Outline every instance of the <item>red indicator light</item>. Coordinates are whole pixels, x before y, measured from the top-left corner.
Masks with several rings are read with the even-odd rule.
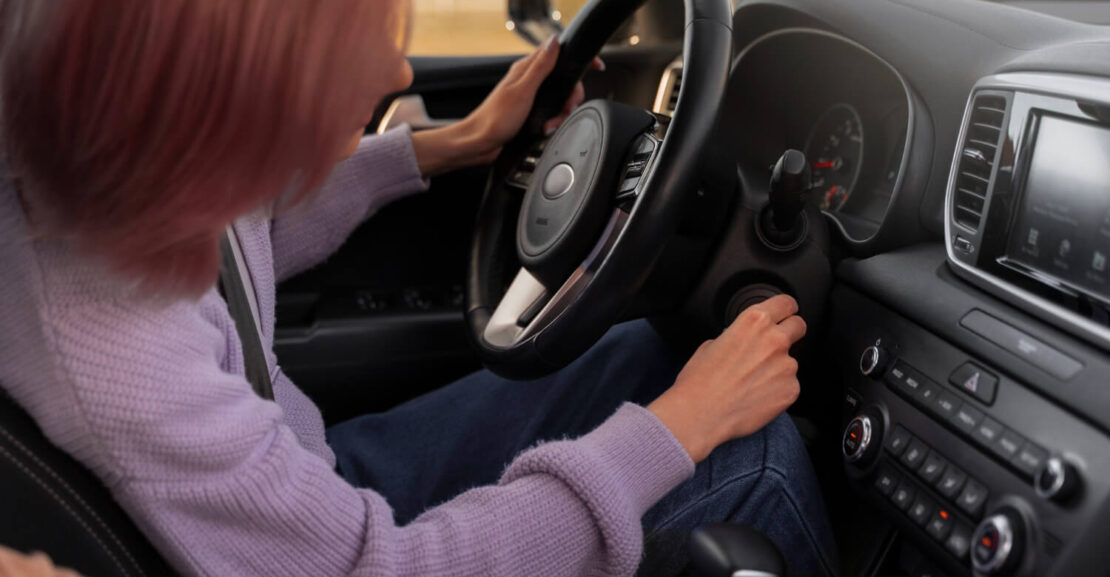
[[[818,169],[831,168],[835,166],[835,162],[828,161],[826,162],[819,162],[813,163],[813,168]]]
[[[947,520],[949,518],[949,514],[946,510],[941,510],[939,513],[941,517],[942,518]]]
[[[856,439],[857,438],[857,434],[854,432],[853,431],[850,435],[850,436],[852,439]]]
[[[988,537],[984,536],[981,540],[981,542],[985,547],[990,548],[992,547],[992,540]]]

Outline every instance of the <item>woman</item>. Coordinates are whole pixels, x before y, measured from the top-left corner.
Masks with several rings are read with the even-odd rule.
[[[806,330],[793,301],[783,296],[752,308],[717,340],[706,343],[682,369],[643,325],[622,325],[568,371],[533,384],[509,384],[484,372],[381,416],[364,417],[325,432],[319,410],[284,376],[267,350],[276,403],[257,398],[245,379],[242,347],[216,283],[219,241],[231,223],[253,281],[264,344],[272,345],[275,283],[324,259],[361,222],[389,201],[424,189],[423,180],[441,171],[488,161],[521,126],[541,80],[553,69],[559,47],[552,42],[516,64],[481,107],[458,125],[417,134],[404,130],[358,140],[378,101],[412,81],[402,50],[406,7],[397,0],[7,0],[4,13],[3,126],[7,176],[0,200],[0,297],[0,382],[55,444],[88,466],[176,568],[186,575],[630,575],[642,559],[641,519],[649,531],[651,569],[670,565],[675,535],[694,524],[725,517],[759,525],[785,549],[799,573],[830,574],[830,537],[810,468],[794,431],[781,414],[799,392],[789,348]],[[457,439],[472,433],[483,436],[460,452]],[[544,443],[515,455],[535,442],[569,435],[581,438]]]

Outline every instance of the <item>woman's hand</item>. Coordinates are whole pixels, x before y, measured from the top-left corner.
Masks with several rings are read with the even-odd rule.
[[[798,364],[789,354],[789,348],[806,334],[806,324],[797,314],[797,302],[789,296],[779,295],[747,309],[716,339],[703,344],[684,367],[673,386],[648,407],[673,434],[695,462],[701,461],[720,444],[756,432],[788,408],[798,398],[800,387],[796,375]]]
[[[463,120],[450,126],[415,133],[413,139],[418,163],[422,174],[427,177],[459,168],[492,162],[501,151],[501,147],[519,132],[530,112],[539,87],[555,67],[560,49],[556,37],[552,37],[529,55],[513,63],[509,71],[478,108]],[[548,120],[544,126],[545,133],[549,134],[558,128],[567,117],[585,98],[582,84],[578,83],[559,116]],[[590,68],[603,70],[604,66],[601,60],[595,58]]]

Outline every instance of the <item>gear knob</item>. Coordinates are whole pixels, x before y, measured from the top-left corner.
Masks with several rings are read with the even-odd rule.
[[[786,564],[781,553],[769,538],[753,528],[737,524],[723,523],[714,523],[697,528],[691,534],[689,544],[690,561],[691,565],[689,574],[695,577],[732,577],[736,575],[757,575],[771,577],[785,576]]]

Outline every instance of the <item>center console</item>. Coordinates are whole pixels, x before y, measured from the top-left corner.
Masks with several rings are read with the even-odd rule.
[[[920,248],[843,264],[838,272],[841,283],[833,292],[832,346],[843,361],[847,391],[841,449],[851,483],[947,575],[1016,576],[1103,574],[1107,567],[1084,565],[1082,560],[1110,558],[1098,529],[1110,513],[1110,266],[1110,82],[1079,77],[1010,73],[982,80],[971,93],[949,183],[945,247]]]

